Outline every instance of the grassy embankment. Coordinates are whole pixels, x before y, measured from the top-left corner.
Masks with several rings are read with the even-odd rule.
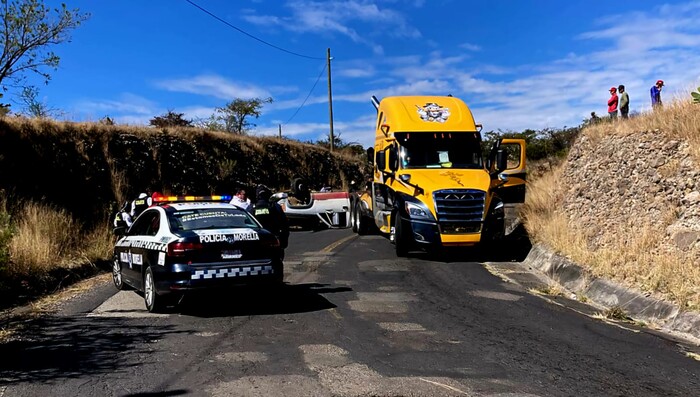
[[[589,268],[594,275],[617,280],[627,285],[671,300],[683,307],[694,310],[700,309],[700,269],[697,253],[673,249],[658,249],[666,231],[648,226],[607,237],[605,246],[592,248],[587,230],[582,230],[561,208],[569,185],[561,180],[565,163],[531,182],[528,189],[524,215],[527,229],[533,242],[539,242]],[[685,141],[689,144],[691,155],[696,164],[700,164],[700,106],[684,99],[666,105],[662,111],[646,113],[632,119],[586,126],[580,134],[593,141],[599,141],[608,134],[632,135],[640,131],[659,131],[665,139]],[[668,226],[677,219],[680,208],[668,208],[663,220]]]

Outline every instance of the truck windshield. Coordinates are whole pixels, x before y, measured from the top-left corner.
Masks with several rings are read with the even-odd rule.
[[[401,167],[405,169],[446,168],[475,169],[483,168],[479,136],[477,132],[402,132],[395,133],[395,137],[401,148],[399,152]]]

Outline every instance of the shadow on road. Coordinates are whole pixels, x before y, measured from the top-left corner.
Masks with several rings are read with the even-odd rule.
[[[41,318],[29,320],[7,341],[0,343],[0,391],[3,385],[26,382],[50,382],[73,378],[88,378],[106,373],[122,373],[126,376],[130,376],[136,367],[147,364],[147,355],[149,351],[149,342],[162,339],[171,334],[188,333],[188,331],[177,331],[171,326],[160,324],[156,326],[140,324],[130,324],[125,328],[123,319],[90,317],[67,317],[47,316]],[[129,350],[129,355],[120,354]]]
[[[325,284],[310,283],[308,284],[288,284],[274,288],[238,288],[231,291],[216,291],[202,292],[186,295],[175,309],[183,315],[208,318],[215,317],[244,316],[300,313],[318,311],[337,307],[321,295],[323,294],[353,291],[348,287],[335,287]]]
[[[409,257],[413,257],[441,262],[521,262],[526,258],[532,247],[528,234],[523,225],[520,225],[510,234],[503,239],[496,242],[484,244],[476,247],[450,248],[429,252],[413,251],[409,253]]]

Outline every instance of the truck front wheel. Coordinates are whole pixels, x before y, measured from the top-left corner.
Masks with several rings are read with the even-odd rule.
[[[399,215],[396,213],[396,219],[394,223],[394,241],[397,257],[406,257],[408,253],[409,245],[405,232],[402,227],[402,222]]]

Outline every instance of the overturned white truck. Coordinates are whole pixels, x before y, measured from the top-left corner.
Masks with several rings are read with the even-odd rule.
[[[320,225],[324,225],[329,228],[342,228],[350,226],[350,193],[343,191],[332,191],[330,187],[325,187],[317,191],[310,190],[307,181],[302,178],[295,178],[292,182],[291,190],[274,195],[284,210],[291,225],[295,225],[309,227],[314,229]]]
[[[350,226],[350,196],[349,192],[333,191],[327,192],[309,192],[307,197],[300,198],[285,192],[279,193],[275,195],[286,214],[291,224],[305,225],[313,228],[317,225],[322,224],[330,228],[344,228]]]

